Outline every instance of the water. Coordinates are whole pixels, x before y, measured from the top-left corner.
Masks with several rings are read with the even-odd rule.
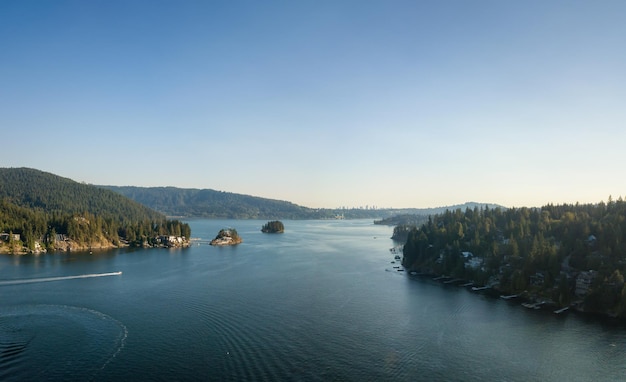
[[[261,234],[262,221],[191,220],[193,236],[209,241],[222,227],[235,227],[245,241],[240,246],[219,248],[201,245],[184,250],[122,250],[93,254],[63,254],[32,256],[0,256],[0,381],[47,380],[122,380],[149,381],[226,380],[353,381],[371,380],[426,381],[562,381],[619,381],[626,377],[626,330],[623,326],[574,314],[559,316],[543,311],[528,311],[515,302],[490,298],[461,288],[414,278],[393,269],[391,227],[373,225],[370,220],[346,221],[285,221],[286,233],[277,235]]]

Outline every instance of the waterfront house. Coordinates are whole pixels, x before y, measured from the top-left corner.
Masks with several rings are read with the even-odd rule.
[[[590,246],[594,246],[597,240],[597,239],[595,235],[589,235],[589,237],[587,239],[587,244]]]
[[[530,281],[530,285],[537,286],[543,286],[543,285],[545,281],[545,277],[544,273],[540,272],[536,272],[535,274],[530,276],[529,281]]]
[[[0,234],[0,240],[7,242],[9,242],[12,237],[13,242],[14,241],[19,241],[21,238],[20,234],[11,234],[3,232],[1,233]]]
[[[582,272],[577,276],[576,281],[576,285],[575,294],[580,297],[585,296],[589,291],[591,285],[596,275],[596,272],[592,270],[586,272]]]

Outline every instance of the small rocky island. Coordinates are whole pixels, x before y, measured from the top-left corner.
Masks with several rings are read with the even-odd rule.
[[[270,221],[263,226],[261,230],[264,233],[284,233],[284,226],[282,222],[280,221]]]
[[[227,246],[240,244],[243,241],[234,228],[229,228],[225,229],[221,229],[217,235],[210,243],[210,245],[217,246]]]

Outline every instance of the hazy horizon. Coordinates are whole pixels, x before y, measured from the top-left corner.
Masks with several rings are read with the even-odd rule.
[[[288,201],[311,208],[375,206],[379,208],[425,208],[454,205],[472,201],[514,207],[569,203],[596,203],[621,196],[626,188],[622,170],[626,155],[622,147],[626,139],[626,100],[625,1],[550,1],[502,2],[482,0],[437,2],[348,0],[336,2],[241,1],[237,2],[83,1],[5,1],[0,3],[0,42],[4,48],[0,67],[0,123],[4,145],[0,153],[1,167],[31,167],[82,182],[104,185],[211,189]]]

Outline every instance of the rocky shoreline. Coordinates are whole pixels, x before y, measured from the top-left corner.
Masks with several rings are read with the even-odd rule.
[[[236,230],[232,228],[226,229],[221,229],[218,233],[216,237],[210,242],[210,245],[215,246],[228,246],[235,245],[239,244],[243,242],[242,238],[239,236]]]
[[[43,246],[38,242],[35,242],[35,248],[31,249],[25,246],[22,242],[9,244],[10,243],[0,243],[0,254],[6,254],[19,255],[49,253],[76,252],[81,252],[104,251],[115,249],[131,247],[148,248],[186,248],[190,246],[190,242],[187,238],[179,236],[161,236],[138,243],[131,244],[125,240],[121,240],[116,243],[105,241],[99,241],[88,244],[80,243],[70,239],[59,240],[55,241],[53,245],[47,248]]]

